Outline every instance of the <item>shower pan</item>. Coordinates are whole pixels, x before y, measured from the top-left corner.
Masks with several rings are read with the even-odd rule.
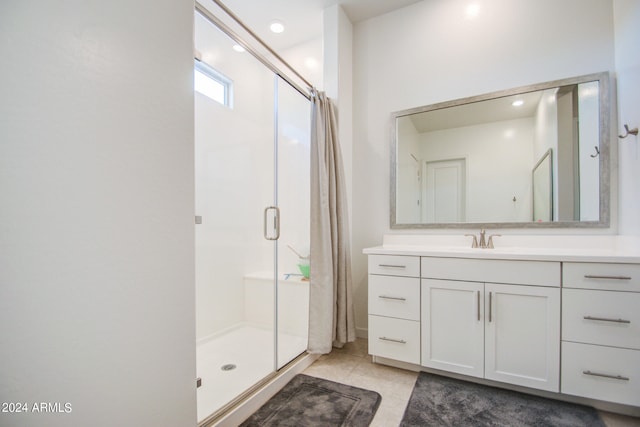
[[[242,394],[273,374],[306,350],[307,343],[309,283],[297,269],[298,256],[286,248],[288,244],[309,255],[309,175],[310,102],[306,97],[248,52],[234,50],[235,41],[196,11],[195,18],[195,97],[196,243],[196,297],[197,375],[202,381],[197,393],[198,421],[203,422],[233,404]]]

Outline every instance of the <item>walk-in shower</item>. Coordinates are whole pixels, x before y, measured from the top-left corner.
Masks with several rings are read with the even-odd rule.
[[[203,381],[197,393],[199,423],[232,403],[240,396],[305,351],[307,345],[309,282],[299,272],[297,255],[286,247],[290,245],[303,255],[309,254],[309,167],[310,105],[309,100],[247,51],[233,50],[236,42],[196,11],[195,18],[196,77],[195,82],[195,117],[196,223],[197,374]]]

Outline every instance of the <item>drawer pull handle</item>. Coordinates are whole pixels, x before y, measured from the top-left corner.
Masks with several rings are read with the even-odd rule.
[[[619,375],[612,375],[593,372],[587,370],[582,372],[584,373],[582,374],[593,376],[601,377],[619,380],[626,381],[631,380],[627,377],[626,377]]]
[[[596,275],[585,275],[583,276],[587,279],[602,279],[623,280],[631,280],[631,277],[627,276],[616,276]]]
[[[386,268],[402,268],[402,269],[406,268],[406,265],[401,265],[383,264],[379,264],[379,267]]]
[[[480,291],[477,291],[477,321],[479,322],[481,320],[480,317]]]
[[[401,301],[406,301],[406,298],[402,297],[387,296],[383,295],[379,295],[378,297],[382,299],[394,300]]]
[[[405,340],[389,338],[385,337],[379,337],[379,340],[386,341],[394,342],[397,343],[406,344],[406,342]]]
[[[589,316],[582,317],[586,320],[590,320],[601,321],[619,323],[630,324],[631,322],[630,320],[620,319],[603,318],[599,317]]]

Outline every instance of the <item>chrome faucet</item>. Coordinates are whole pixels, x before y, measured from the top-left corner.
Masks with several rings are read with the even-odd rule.
[[[489,249],[494,249],[493,237],[501,237],[501,235],[499,234],[492,234],[494,235],[490,235],[487,242],[487,246],[485,246]]]
[[[477,237],[473,234],[465,234],[465,236],[468,236],[473,238],[471,247],[474,248],[478,248],[478,242]]]
[[[480,248],[487,248],[485,237],[485,231],[486,230],[482,229],[480,231],[479,238],[480,236],[478,244]]]
[[[498,234],[489,235],[488,240],[484,238],[486,233],[485,229],[481,229],[479,235],[479,239],[473,234],[465,234],[465,236],[473,237],[472,244],[472,248],[494,249],[493,237],[498,237],[502,235]]]

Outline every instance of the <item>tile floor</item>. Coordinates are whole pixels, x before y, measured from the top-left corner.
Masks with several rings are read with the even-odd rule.
[[[353,343],[349,343],[342,349],[334,349],[331,354],[322,356],[313,364],[304,371],[305,374],[367,389],[377,391],[383,398],[371,426],[376,427],[390,427],[399,425],[414,385],[418,373],[372,363],[367,351],[367,340],[359,339]],[[601,416],[607,427],[640,427],[640,418],[634,418],[605,412],[601,412]]]

